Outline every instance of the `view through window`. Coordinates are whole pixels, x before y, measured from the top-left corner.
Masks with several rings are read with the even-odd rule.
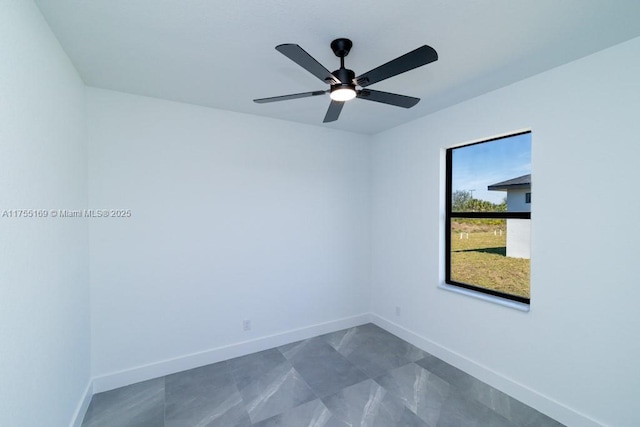
[[[530,231],[531,207],[531,132],[524,132],[448,149],[446,153],[446,231],[445,283],[528,304],[530,300]]]

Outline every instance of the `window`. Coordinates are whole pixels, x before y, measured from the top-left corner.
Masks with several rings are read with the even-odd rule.
[[[527,131],[446,149],[445,280],[447,284],[527,304],[530,304],[530,240],[531,198],[531,133]]]

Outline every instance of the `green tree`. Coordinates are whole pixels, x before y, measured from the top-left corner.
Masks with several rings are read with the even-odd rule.
[[[452,210],[455,212],[461,212],[468,211],[472,198],[472,194],[470,191],[462,190],[455,190],[452,195]]]
[[[502,212],[507,211],[506,196],[500,204],[495,204],[485,200],[472,198],[472,191],[462,190],[455,190],[452,195],[452,208],[454,212]]]

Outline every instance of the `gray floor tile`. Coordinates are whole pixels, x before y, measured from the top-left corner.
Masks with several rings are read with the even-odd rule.
[[[501,415],[491,410],[489,410],[480,414],[480,419],[477,426],[488,427],[521,427],[511,422]]]
[[[456,389],[463,397],[476,400],[493,410],[503,415],[507,414],[509,410],[509,397],[485,383],[457,368],[431,355],[427,355],[415,363],[428,370],[448,382],[452,388]]]
[[[452,386],[462,390],[468,388],[473,385],[473,383],[478,381],[478,380],[461,370],[449,364],[434,356],[426,354],[427,355],[415,363],[444,380]]]
[[[370,377],[378,376],[389,370],[399,367],[422,358],[426,355],[423,351],[374,325],[369,324],[323,336],[323,338],[340,353]]]
[[[286,360],[280,351],[275,348],[228,360],[227,363],[233,375],[239,389],[243,388],[250,383],[254,381],[260,376],[276,367]]]
[[[373,380],[367,380],[348,387],[334,394],[322,399],[325,405],[329,409],[336,419],[348,426],[386,427],[406,424],[398,424],[408,422],[412,415],[406,413],[406,408],[402,400],[389,392]],[[410,425],[427,425],[414,415],[420,421]]]
[[[292,364],[319,398],[337,392],[343,388],[365,380],[369,377],[360,370],[321,338],[314,338],[279,348],[283,354]]]
[[[94,395],[82,424],[83,427],[108,427],[112,426],[127,427],[155,427],[164,425],[164,377],[139,383]]]
[[[226,362],[222,362],[167,376],[165,382],[165,419],[167,427],[172,426],[178,427],[189,426],[251,426],[250,421],[241,396],[236,386]]]
[[[93,397],[83,423],[84,427],[126,426],[147,427],[161,426],[178,427],[204,426],[213,427],[354,427],[446,427],[450,426],[527,427],[557,427],[561,424],[441,360],[417,348],[374,325],[367,324],[295,343],[98,394]]]
[[[402,416],[398,422],[392,426],[394,427],[434,427],[428,424],[417,415],[409,409],[405,407]]]
[[[541,426],[557,427],[563,425],[554,420],[481,381],[459,369],[431,355],[427,355],[415,363],[448,382],[451,386],[463,398],[477,401],[501,416],[518,426],[526,427]]]
[[[484,423],[493,422],[496,427],[509,426],[509,424],[505,419],[494,413],[488,408],[475,400],[466,398],[454,389],[449,395],[440,410],[440,415],[436,427],[459,427],[463,426],[474,427],[489,427],[492,425]]]
[[[332,414],[319,399],[316,399],[301,405],[275,416],[254,424],[254,427],[343,427],[343,425],[335,422],[332,418]]]
[[[290,362],[284,361],[277,366],[259,376],[240,390],[245,405],[252,422],[255,423],[286,411],[316,398],[316,396]]]
[[[509,413],[505,415],[514,425],[525,427],[561,427],[564,425],[515,399],[508,397],[510,400]]]
[[[475,399],[489,408],[504,416],[509,415],[512,398],[487,384],[476,379],[470,381],[469,387],[460,391],[464,396],[470,398]]]
[[[417,415],[429,425],[435,426],[440,416],[441,408],[446,400],[449,393],[449,384],[440,378],[414,363],[410,363],[402,367],[394,369],[379,377],[375,378],[376,382],[401,399],[407,408]]]

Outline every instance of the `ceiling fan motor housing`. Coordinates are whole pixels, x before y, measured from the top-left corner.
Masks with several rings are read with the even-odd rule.
[[[343,67],[331,73],[342,83],[337,83],[331,84],[330,91],[332,99],[342,101],[352,99],[356,96],[356,87],[354,83],[355,73],[351,70],[350,70]],[[339,95],[345,96],[344,94],[349,92],[352,94],[344,98]],[[335,91],[345,91],[342,93]]]
[[[334,86],[342,86],[349,85],[354,86],[355,76],[354,70],[347,69],[343,67],[339,69],[332,72],[333,76],[334,76],[342,83],[333,85]]]

